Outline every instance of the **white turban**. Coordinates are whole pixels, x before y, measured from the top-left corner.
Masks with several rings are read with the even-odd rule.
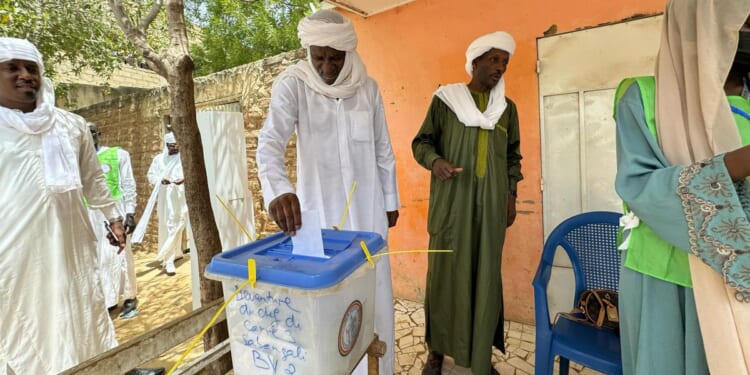
[[[166,144],[172,143],[176,143],[176,139],[174,133],[172,132],[170,132],[165,134],[164,140]]]
[[[467,73],[471,76],[473,71],[472,63],[474,60],[493,48],[508,52],[511,57],[515,50],[516,45],[512,36],[506,32],[499,31],[493,33],[487,34],[480,37],[473,41],[469,46],[466,52],[466,61],[465,68]]]
[[[39,69],[40,79],[35,111],[25,113],[0,106],[0,127],[8,127],[29,135],[41,135],[42,149],[43,169],[47,186],[54,192],[64,192],[80,188],[81,184],[80,174],[77,156],[73,149],[67,133],[63,131],[59,131],[56,126],[56,117],[54,89],[51,81],[43,76],[44,68],[41,54],[35,46],[27,40],[18,38],[0,37],[0,63],[12,60],[22,60],[35,62]]]
[[[176,138],[174,132],[170,131],[164,135],[164,143],[161,161],[162,165],[161,169],[165,174],[162,178],[174,179],[183,174],[181,167],[177,167],[178,164],[180,164],[180,156],[178,152],[172,155],[169,152],[168,144],[177,144]],[[178,170],[174,168],[179,168],[179,172]]]
[[[303,18],[298,25],[298,37],[303,48],[308,48],[312,46],[330,47],[342,51],[354,51],[357,46],[358,40],[351,21],[335,11],[326,9],[317,12],[310,16]]]
[[[507,107],[507,100],[505,96],[505,81],[503,76],[496,85],[491,89],[489,101],[484,112],[480,112],[473,99],[467,85],[463,83],[442,86],[433,94],[441,99],[456,115],[461,123],[468,127],[478,127],[488,130],[493,130]],[[465,69],[471,77],[473,72],[472,62],[477,58],[493,48],[505,51],[512,55],[515,49],[515,43],[511,35],[505,32],[493,32],[479,37],[470,44],[466,52],[466,62]]]
[[[301,61],[287,69],[276,79],[275,83],[288,76],[293,76],[300,79],[317,93],[333,98],[351,98],[368,78],[366,69],[356,50],[358,39],[350,20],[335,11],[326,9],[317,12],[310,16],[303,18],[298,25],[298,34],[302,46],[308,50],[308,57],[307,62]],[[309,57],[311,46],[328,47],[341,51],[345,51],[346,55],[344,63],[335,82],[329,85],[320,76]]]
[[[175,144],[177,143],[176,138],[174,132],[169,131],[171,132],[166,133],[164,137],[163,153],[163,157],[162,161],[165,162],[172,158],[174,155],[169,155],[169,150],[167,146],[169,144]]]
[[[41,54],[35,46],[30,42],[28,40],[8,37],[0,37],[0,63],[15,59],[35,62],[38,66],[40,75],[44,75],[44,67]]]

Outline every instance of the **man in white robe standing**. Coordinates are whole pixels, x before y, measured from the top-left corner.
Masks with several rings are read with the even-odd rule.
[[[123,307],[119,317],[127,319],[137,316],[137,284],[134,257],[129,240],[124,250],[118,254],[106,238],[107,234],[106,228],[101,224],[104,219],[103,214],[98,210],[88,210],[98,242],[100,274],[106,305],[110,311],[117,307],[120,294],[123,294]],[[135,180],[133,175],[130,154],[120,147],[113,147],[101,146],[99,142],[100,132],[94,123],[88,123],[91,132],[98,159],[113,197],[117,202],[120,210],[125,213],[125,227],[127,234],[131,234],[135,228],[136,190]]]
[[[122,214],[112,198],[99,165],[91,136],[85,120],[74,114],[55,107],[54,93],[51,81],[43,77],[44,70],[41,54],[28,40],[2,37],[0,41],[0,182],[0,206],[2,210],[0,217],[0,294],[3,300],[0,306],[0,374],[56,374],[117,345],[113,325],[108,315],[98,276],[95,238],[84,202],[85,197],[90,207],[102,210],[122,250],[126,243]]]
[[[172,276],[176,274],[175,260],[182,258],[182,243],[188,220],[188,210],[185,197],[183,169],[174,133],[170,132],[165,135],[165,146],[163,152],[155,157],[148,171],[147,175],[150,183],[154,185],[154,189],[134,235],[133,242],[140,243],[147,224],[153,209],[154,204],[158,201],[159,240],[159,248],[156,259],[162,262],[167,275]]]
[[[348,194],[353,185],[357,183],[343,229],[376,232],[387,240],[388,229],[397,223],[399,203],[394,156],[386,123],[382,99],[376,82],[368,76],[364,65],[356,51],[357,37],[350,20],[331,10],[321,10],[299,22],[298,31],[302,46],[308,49],[308,59],[290,67],[281,74],[274,83],[268,116],[259,136],[257,155],[258,171],[266,207],[271,216],[285,233],[292,235],[301,227],[301,211],[317,210],[323,227],[338,226],[345,208]],[[388,261],[378,263],[376,271],[375,331],[387,346],[386,354],[379,362],[380,374],[394,374],[394,316],[390,265]],[[290,135],[297,131],[297,190],[291,183],[285,169],[284,155]],[[367,366],[365,360],[355,369],[354,374],[366,374]]]

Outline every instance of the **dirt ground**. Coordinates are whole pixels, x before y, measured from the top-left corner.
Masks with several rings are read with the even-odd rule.
[[[118,342],[122,344],[144,333],[189,313],[192,309],[192,298],[190,280],[191,271],[189,254],[185,254],[183,259],[176,261],[177,273],[173,276],[168,276],[158,262],[154,261],[154,254],[137,250],[134,254],[138,284],[138,307],[139,313],[136,317],[129,319],[119,318],[122,303],[111,314],[115,327]],[[145,364],[140,367],[165,367],[168,371],[187,348],[189,342],[173,348],[158,359]],[[185,362],[200,355],[203,351],[203,346],[200,342],[186,358]]]

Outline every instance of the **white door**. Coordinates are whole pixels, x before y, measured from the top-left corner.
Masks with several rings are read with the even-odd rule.
[[[623,78],[653,74],[660,39],[662,16],[657,16],[541,38],[537,40],[540,102],[543,214],[545,238],[563,220],[577,213],[596,210],[621,211],[621,202],[614,189],[614,179],[616,171],[615,128],[612,112],[615,88]],[[551,317],[558,311],[569,311],[573,297],[574,283],[569,261],[562,251],[557,251],[548,293]]]

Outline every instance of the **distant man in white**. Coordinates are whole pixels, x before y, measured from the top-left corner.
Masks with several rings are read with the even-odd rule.
[[[185,197],[183,169],[181,163],[178,146],[174,135],[171,131],[165,135],[163,152],[155,157],[148,171],[149,182],[154,185],[154,190],[134,235],[134,242],[140,242],[153,209],[154,200],[158,200],[159,242],[159,249],[157,255],[157,260],[162,261],[167,275],[172,276],[176,274],[175,260],[182,257],[182,244],[184,232],[188,221],[188,211]]]
[[[117,343],[113,325],[108,316],[97,271],[96,241],[84,202],[85,197],[90,207],[103,211],[122,249],[126,243],[122,214],[113,200],[96,157],[96,152],[85,120],[79,116],[56,107],[52,82],[45,78],[42,56],[33,44],[23,39],[0,37],[0,229],[0,298],[0,375],[49,375],[58,373],[114,347]]]
[[[128,242],[124,250],[118,254],[106,238],[107,232],[103,224],[104,217],[99,210],[88,210],[98,242],[100,274],[106,305],[111,310],[116,308],[120,294],[123,294],[123,307],[119,316],[128,319],[137,315],[137,284],[134,259],[131,244]],[[117,200],[120,210],[126,214],[124,223],[127,234],[131,234],[136,226],[135,216],[136,202],[136,187],[129,153],[120,147],[113,147],[101,146],[99,140],[100,132],[95,124],[88,123],[97,153],[97,156],[113,198]]]
[[[368,76],[365,67],[356,51],[357,37],[350,20],[331,10],[321,10],[299,22],[298,33],[302,46],[308,49],[308,59],[291,66],[280,75],[274,83],[268,116],[259,136],[257,155],[258,171],[265,203],[271,216],[285,233],[292,235],[301,227],[301,211],[318,210],[321,225],[329,228],[338,224],[345,209],[348,193],[356,180],[357,185],[343,229],[376,232],[387,240],[388,229],[397,223],[399,203],[394,156],[386,123],[382,99],[376,82]],[[380,362],[380,374],[393,375],[394,359],[394,318],[390,263],[386,260],[379,263],[376,272],[375,331],[387,345],[387,352]],[[297,190],[291,183],[285,169],[285,151],[290,135],[297,131]],[[360,365],[354,373],[366,373],[366,367]]]

